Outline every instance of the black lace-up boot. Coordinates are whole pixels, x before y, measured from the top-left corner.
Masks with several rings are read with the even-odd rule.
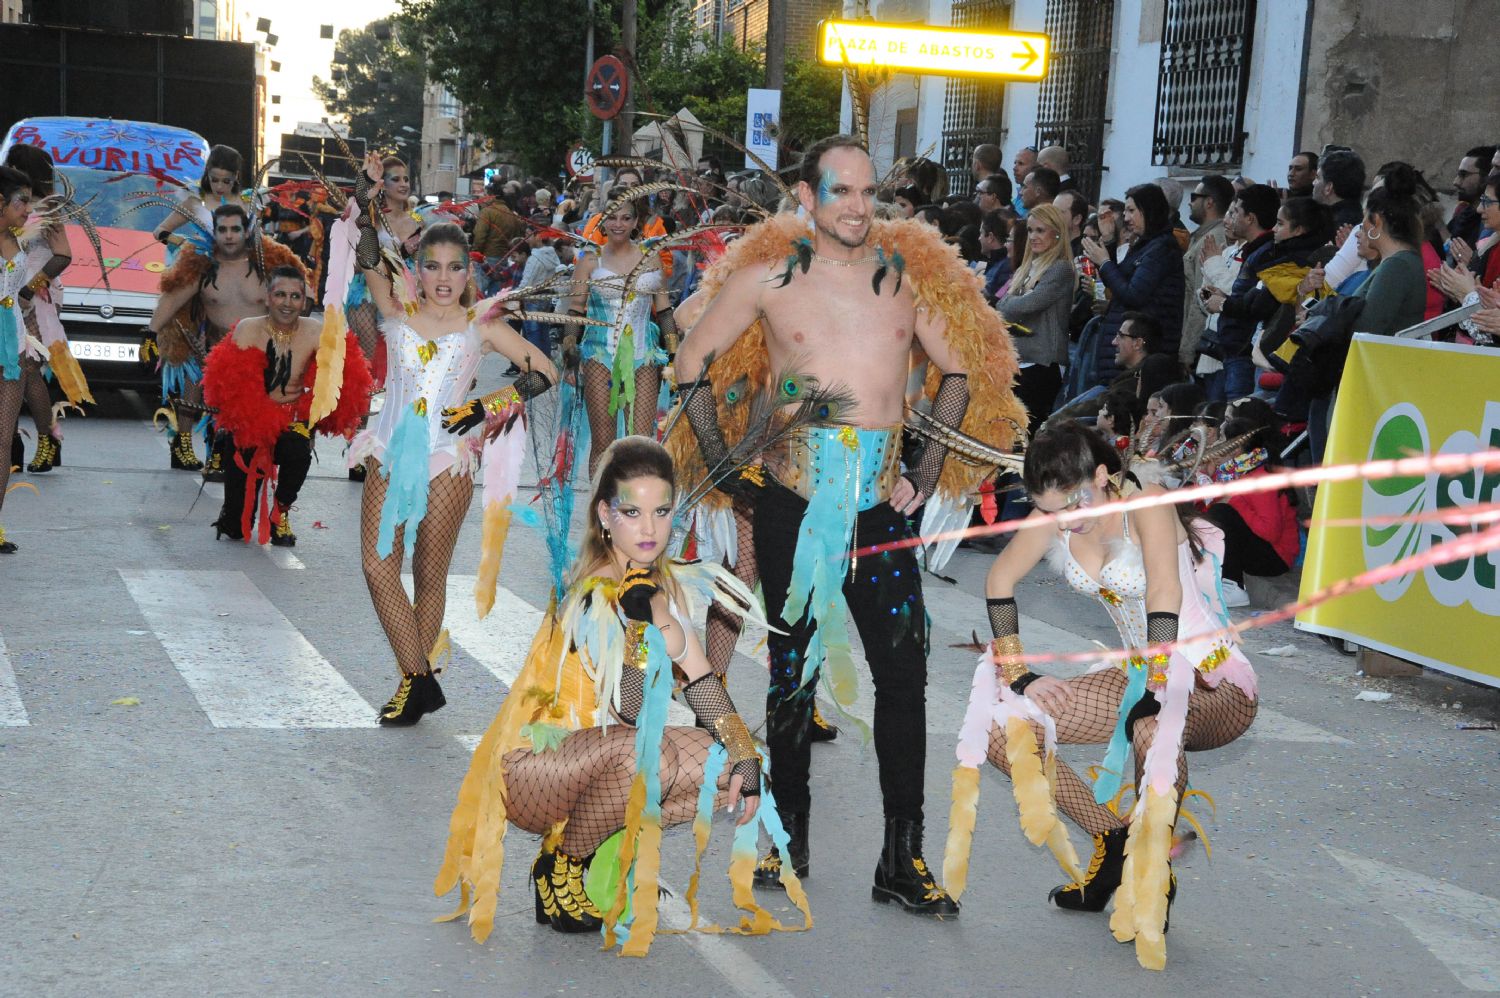
[[[934,879],[921,855],[923,827],[921,822],[909,819],[887,818],[884,848],[875,873],[871,899],[883,903],[896,903],[910,913],[945,918],[958,918],[959,905]]]

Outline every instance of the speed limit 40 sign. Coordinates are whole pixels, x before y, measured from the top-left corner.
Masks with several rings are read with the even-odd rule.
[[[583,145],[573,147],[569,152],[565,164],[566,169],[570,177],[586,182],[593,181],[595,155]]]

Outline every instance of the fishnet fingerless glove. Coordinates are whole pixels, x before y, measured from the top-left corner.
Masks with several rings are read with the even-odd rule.
[[[969,392],[966,374],[944,374],[932,405],[931,416],[933,420],[956,430],[961,427],[969,402]],[[934,439],[925,439],[914,466],[908,468],[907,476],[924,499],[932,496],[936,490],[947,454],[947,446]]]
[[[745,796],[758,796],[760,791],[760,759],[748,731],[722,681],[717,675],[709,673],[686,685],[682,690],[683,699],[713,736],[728,751],[731,774],[743,776],[742,791]]]

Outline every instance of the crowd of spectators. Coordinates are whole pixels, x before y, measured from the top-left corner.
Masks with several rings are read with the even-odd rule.
[[[1066,150],[1021,147],[1006,173],[1001,148],[985,143],[972,152],[973,195],[944,197],[925,161],[915,161],[890,193],[896,211],[934,224],[983,277],[986,297],[1008,322],[1022,365],[1015,389],[1031,415],[1032,432],[1050,418],[1090,422],[1119,447],[1178,461],[1221,443],[1235,451],[1188,476],[1204,482],[1265,473],[1270,466],[1321,462],[1345,356],[1354,333],[1392,335],[1461,306],[1478,304],[1472,317],[1431,334],[1433,339],[1494,346],[1500,324],[1500,152],[1484,144],[1464,152],[1446,200],[1411,164],[1389,161],[1371,172],[1357,151],[1337,145],[1291,155],[1285,178],[1261,184],[1243,176],[1163,177],[1091,204],[1072,176]],[[1200,513],[1223,530],[1228,550],[1223,568],[1229,602],[1243,606],[1245,576],[1285,574],[1300,557],[1298,494],[1278,493],[1214,504]],[[975,246],[963,236],[978,210]],[[1010,503],[1006,516],[1025,513]]]

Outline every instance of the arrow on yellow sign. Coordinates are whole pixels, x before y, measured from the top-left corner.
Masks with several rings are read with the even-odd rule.
[[[821,61],[834,66],[885,69],[897,72],[954,76],[978,76],[994,79],[1038,82],[1047,74],[1050,39],[1046,34],[1006,32],[994,33],[922,26],[827,20],[820,25],[819,56]]]

